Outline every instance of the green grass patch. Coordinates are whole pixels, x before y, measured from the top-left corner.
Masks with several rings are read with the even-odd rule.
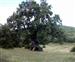
[[[71,49],[75,44],[66,44],[62,45],[56,44],[50,44],[46,46],[46,49],[45,47],[43,52],[36,52],[30,51],[26,49],[22,48],[8,49],[4,49],[0,48],[0,61],[5,62],[75,62],[75,53],[70,52]]]

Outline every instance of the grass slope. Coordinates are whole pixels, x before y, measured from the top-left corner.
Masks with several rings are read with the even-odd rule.
[[[70,50],[75,44],[66,44],[62,45],[56,44],[51,44],[47,45],[43,52],[35,52],[27,50],[23,48],[7,49],[9,50],[5,49],[0,48],[0,62],[75,62],[75,53],[70,52]]]
[[[67,36],[71,38],[75,38],[75,27],[68,26],[64,26],[62,27],[61,27]]]

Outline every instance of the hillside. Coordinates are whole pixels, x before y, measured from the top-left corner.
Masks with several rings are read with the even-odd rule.
[[[75,38],[75,27],[67,26],[63,26],[62,28],[66,35],[67,36],[71,38]]]

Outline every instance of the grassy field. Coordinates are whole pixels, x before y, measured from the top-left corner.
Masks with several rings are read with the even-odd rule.
[[[4,49],[0,48],[0,62],[75,62],[75,53],[74,52],[70,52],[71,49],[74,45],[75,47],[75,44],[66,44],[62,45],[56,44],[50,44],[46,46],[46,49],[45,47],[43,52],[35,52],[27,50],[23,48],[7,49]]]

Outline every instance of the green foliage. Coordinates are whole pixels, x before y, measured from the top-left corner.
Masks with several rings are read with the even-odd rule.
[[[7,25],[3,25],[1,30],[0,31],[0,46],[4,48],[10,48],[8,47],[12,48],[14,43],[11,36],[9,28]]]
[[[60,15],[56,15],[52,16],[53,14],[53,12],[51,10],[51,5],[49,5],[45,2],[47,1],[42,0],[44,1],[40,1],[42,2],[39,4],[34,1],[28,2],[21,2],[23,3],[19,4],[19,8],[17,8],[17,11],[7,19],[7,23],[8,27],[6,29],[5,27],[1,29],[3,29],[3,34],[5,39],[4,42],[6,42],[4,46],[4,47],[8,45],[9,48],[9,46],[14,47],[12,46],[17,47],[22,47],[24,46],[29,47],[31,43],[34,49],[34,47],[39,47],[38,49],[40,49],[40,48],[39,45],[42,44],[44,45],[49,43],[51,41],[56,38],[56,39],[60,40],[58,39],[62,40],[64,36],[62,30],[61,31],[60,26],[62,26],[62,22],[59,16]]]

